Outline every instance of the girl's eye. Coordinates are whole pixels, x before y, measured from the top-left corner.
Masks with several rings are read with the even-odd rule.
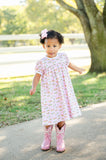
[[[51,47],[49,45],[46,47]]]
[[[56,47],[56,45],[53,46]]]

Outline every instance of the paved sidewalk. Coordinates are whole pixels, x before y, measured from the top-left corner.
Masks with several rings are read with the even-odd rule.
[[[56,139],[55,136],[55,129],[53,130],[52,139],[52,149],[46,152],[40,150],[40,144],[42,143],[43,137],[43,130],[41,122],[41,119],[34,120],[27,122],[21,123],[17,125],[14,125],[0,129],[0,160],[106,160],[106,102],[105,102],[103,103],[102,103],[83,108],[82,111],[82,116],[78,118],[73,119],[69,121],[67,121],[67,124],[65,136],[66,150],[64,153],[57,153],[55,150]]]

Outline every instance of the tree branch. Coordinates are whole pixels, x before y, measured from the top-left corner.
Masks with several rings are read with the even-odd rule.
[[[76,3],[79,11],[80,11],[80,16],[83,16],[83,19],[85,16],[86,20],[86,21],[89,27],[90,27],[89,19],[86,12],[83,2],[83,0],[75,0]]]
[[[90,34],[91,30],[89,19],[86,12],[83,2],[83,0],[75,0],[77,6],[80,14],[79,13],[79,18],[83,28],[85,34],[85,38],[87,42],[88,42],[90,38]]]
[[[82,0],[75,0],[76,3],[79,11],[81,12],[79,13],[83,13],[86,17],[88,20],[89,21],[85,8]]]
[[[75,1],[77,5],[78,9],[83,10],[85,10],[82,0],[75,0]]]
[[[103,22],[106,29],[106,0],[105,1],[103,12]]]
[[[89,20],[82,11],[79,17],[80,21],[82,25],[83,30],[85,35],[85,38],[87,42],[88,43],[90,39],[91,27],[89,21]]]
[[[90,13],[95,17],[96,15],[99,11],[97,8],[95,3],[94,0],[83,0],[83,3],[85,7],[86,11]]]
[[[64,6],[62,7],[76,15],[78,18],[79,14],[78,10],[73,7],[68,5],[68,4],[63,1],[65,0],[55,0],[62,6]]]
[[[87,16],[88,16],[91,28],[91,29],[96,31],[97,25],[96,16],[98,15],[99,11],[97,8],[95,2],[94,4],[94,0],[83,0],[83,2],[86,12]]]
[[[85,10],[84,5],[82,0],[75,0],[78,6],[78,9],[76,9],[72,7],[67,4],[62,0],[56,0],[57,2],[67,10],[68,10],[77,16],[77,19],[78,17],[80,21],[85,34],[85,38],[88,43],[88,40],[89,42],[91,29],[88,17]]]

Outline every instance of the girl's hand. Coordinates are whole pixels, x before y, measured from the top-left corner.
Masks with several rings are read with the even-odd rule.
[[[35,87],[33,90],[33,87],[30,91],[30,95],[33,95],[35,93],[36,89]]]
[[[85,71],[85,69],[81,68],[80,68],[79,71],[80,74],[83,74],[81,73]]]

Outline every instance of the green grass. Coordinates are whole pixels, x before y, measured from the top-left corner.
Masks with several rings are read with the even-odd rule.
[[[99,74],[93,73],[94,74],[89,74],[77,76],[72,77],[72,81],[76,95],[80,106],[83,107],[93,104],[99,103],[105,101],[106,101],[106,73]]]
[[[35,92],[37,93],[32,96],[29,95],[29,91],[31,87],[32,83],[33,76],[28,76],[24,77],[18,77],[3,79],[0,80],[0,127],[5,127],[3,126],[15,124],[20,122],[27,121],[41,117],[41,113],[40,94],[40,83],[37,87],[37,91]],[[98,74],[98,75],[95,73],[91,74],[79,75],[75,75],[71,72],[70,74],[75,92],[79,103],[80,107],[84,107],[93,104],[105,101],[106,99],[106,73]]]

